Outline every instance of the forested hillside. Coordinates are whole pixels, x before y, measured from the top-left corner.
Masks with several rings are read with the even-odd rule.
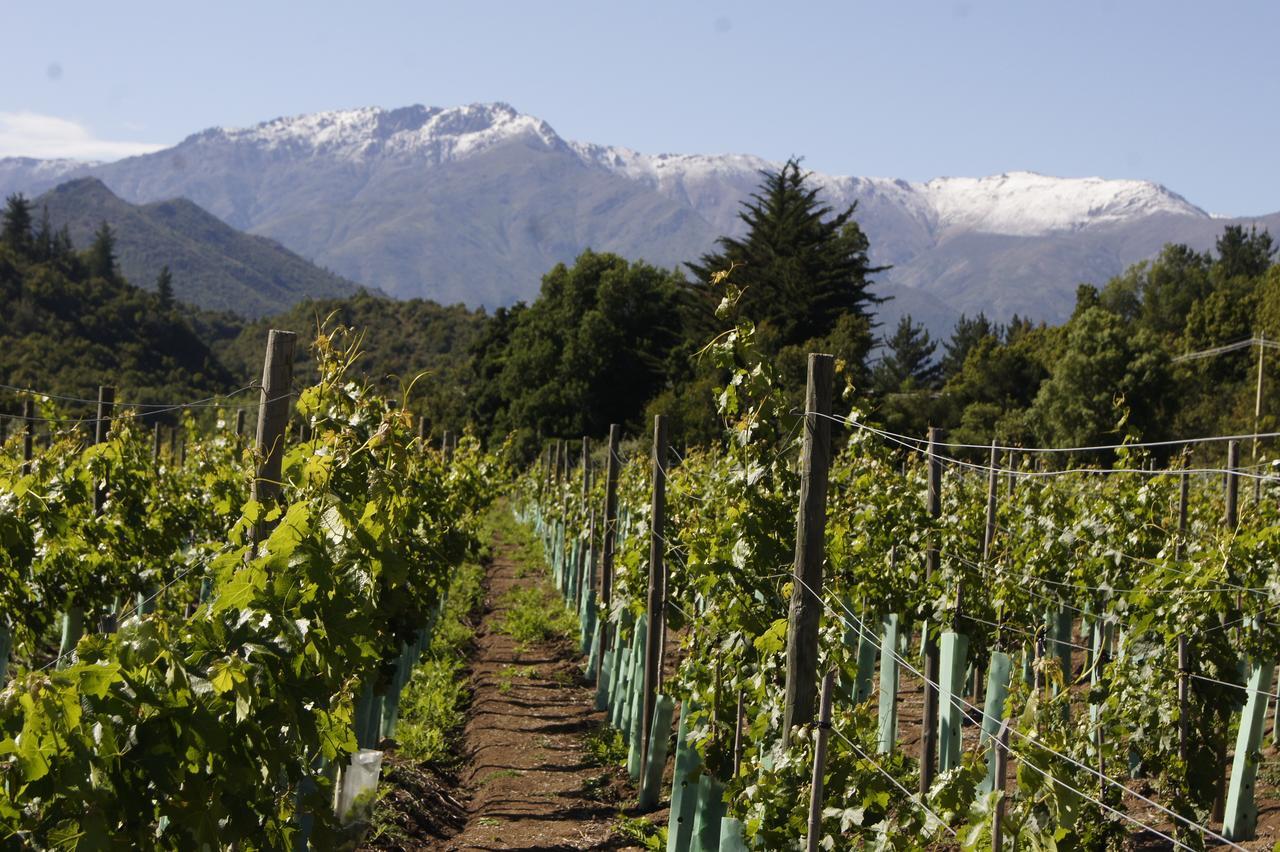
[[[743,213],[746,235],[721,238],[717,248],[680,272],[590,250],[544,274],[538,299],[489,313],[422,300],[397,301],[371,294],[295,302],[287,312],[251,322],[237,314],[184,307],[173,277],[155,295],[130,286],[121,272],[116,234],[100,224],[87,248],[77,252],[70,230],[35,221],[33,205],[11,198],[4,222],[5,363],[10,382],[85,395],[107,380],[155,397],[167,390],[227,391],[256,380],[261,342],[269,326],[310,334],[327,317],[360,329],[366,338],[357,371],[425,417],[431,434],[468,429],[495,444],[513,432],[525,452],[550,436],[603,435],[612,421],[638,428],[651,413],[668,413],[674,439],[689,445],[717,441],[722,433],[714,404],[727,377],[716,349],[741,319],[754,324],[757,346],[771,359],[798,406],[806,352],[836,353],[841,376],[863,413],[898,434],[921,435],[930,425],[946,427],[956,440],[1070,446],[1276,429],[1278,409],[1270,392],[1280,381],[1274,350],[1260,343],[1193,360],[1179,356],[1256,337],[1280,341],[1280,269],[1275,264],[1276,247],[1269,233],[1227,224],[1213,251],[1200,252],[1176,243],[1110,281],[1080,285],[1072,318],[1061,326],[963,316],[948,338],[937,340],[908,316],[892,328],[875,326],[877,281],[886,271],[870,264],[870,243],[857,224],[859,208],[832,209],[795,160],[765,178]],[[301,346],[299,369],[310,371]]]
[[[172,299],[131,286],[121,275],[110,231],[104,231],[86,250],[77,252],[65,230],[56,233],[32,224],[29,206],[10,198],[0,234],[0,373],[8,385],[29,386],[50,392],[86,398],[101,383],[111,383],[128,390],[127,400],[146,403],[188,399],[231,390],[232,378],[207,345],[195,335]],[[17,400],[12,395],[0,397],[0,407],[13,412]]]
[[[96,178],[84,178],[59,185],[31,203],[37,221],[47,216],[48,227],[56,231],[65,227],[76,244],[87,245],[104,221],[114,230],[119,269],[125,278],[142,287],[153,289],[162,270],[168,268],[175,297],[180,301],[208,309],[233,311],[244,316],[257,317],[285,310],[301,299],[348,296],[361,290],[357,284],[318,267],[273,240],[240,232],[185,198],[177,198],[134,206],[116,196]]]

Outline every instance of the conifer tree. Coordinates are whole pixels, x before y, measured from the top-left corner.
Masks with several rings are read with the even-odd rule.
[[[971,319],[962,314],[955,325],[951,339],[943,343],[944,351],[940,366],[941,377],[944,381],[958,374],[970,352],[986,337],[1000,338],[1000,328],[980,312],[977,316]]]
[[[89,274],[111,280],[116,280],[118,276],[117,259],[115,252],[115,238],[114,233],[107,222],[103,221],[95,233],[95,237],[88,251],[86,262]]]
[[[808,181],[809,175],[793,157],[779,171],[761,171],[763,181],[739,215],[747,229],[742,239],[725,236],[718,240],[719,251],[687,265],[698,281],[694,291],[700,295],[704,319],[722,296],[705,286],[713,273],[734,267],[732,280],[743,292],[737,306],[740,314],[760,325],[778,349],[831,334],[841,317],[849,314],[870,319],[870,308],[883,301],[870,291],[870,276],[887,268],[871,266],[868,257],[868,240],[853,219],[856,204],[833,216],[832,208],[818,200],[819,188]]]
[[[172,275],[168,265],[164,265],[157,276],[156,284],[156,288],[161,307],[165,309],[171,308],[174,303],[174,296],[172,282]]]
[[[6,206],[0,226],[0,241],[20,251],[25,251],[30,248],[32,236],[32,220],[29,201],[20,192],[7,197]]]
[[[873,386],[881,394],[936,387],[941,375],[941,366],[933,361],[937,346],[923,326],[914,323],[910,314],[901,318],[893,335],[882,340],[885,352],[872,371]]]
[[[35,256],[40,260],[49,260],[54,256],[55,236],[50,219],[47,205],[43,205],[40,222],[34,235]]]

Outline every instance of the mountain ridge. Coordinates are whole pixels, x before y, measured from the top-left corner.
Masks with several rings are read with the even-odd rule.
[[[171,270],[175,295],[179,300],[205,309],[228,310],[253,318],[285,310],[302,299],[352,295],[362,287],[316,267],[270,238],[240,233],[187,198],[170,198],[138,206],[122,200],[96,177],[82,177],[61,184],[34,200],[33,209],[47,211],[54,230],[66,226],[76,246],[88,246],[101,222],[108,222],[115,235],[118,262],[124,278],[145,289],[152,289],[162,266]]]
[[[760,170],[780,165],[752,154],[643,154],[630,148],[565,140],[546,122],[501,102],[450,107],[359,108],[281,117],[244,128],[206,128],[170,148],[120,161],[80,167],[0,160],[0,193],[37,188],[60,177],[93,174],[126,200],[140,203],[177,196],[188,197],[232,226],[267,237],[352,279],[366,282],[399,297],[418,297],[492,307],[535,296],[542,273],[589,247],[671,267],[696,258],[723,235],[741,235],[740,205],[758,186]],[[896,297],[881,309],[881,321],[891,325],[902,312],[928,311],[930,329],[941,332],[961,312],[985,311],[1000,320],[1014,313],[1051,321],[1064,319],[1079,281],[1102,282],[1176,238],[1206,250],[1225,224],[1240,222],[1280,229],[1280,216],[1217,219],[1167,187],[1151,181],[1093,178],[1055,178],[1024,170],[976,178],[942,177],[925,181],[812,174],[825,202],[837,210],[857,202],[856,218],[870,239],[872,261],[893,267],[876,282],[879,293]]]

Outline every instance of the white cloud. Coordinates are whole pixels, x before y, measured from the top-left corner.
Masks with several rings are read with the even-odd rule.
[[[113,141],[96,138],[86,126],[70,120],[31,112],[0,112],[0,156],[23,156],[47,159],[62,158],[92,160],[113,160],[157,150],[168,146],[159,144],[125,141]]]

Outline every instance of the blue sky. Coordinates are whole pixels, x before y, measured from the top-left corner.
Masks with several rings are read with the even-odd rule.
[[[1280,210],[1280,173],[1273,153],[1279,136],[1280,2],[1046,1],[764,3],[750,2],[372,2],[24,2],[0,0],[0,80],[0,154],[114,157],[174,142],[206,126],[251,124],[281,115],[355,106],[449,105],[498,99],[544,119],[566,138],[627,146],[647,152],[749,152],[776,159],[803,154],[809,167],[831,173],[924,179],[1028,169],[1054,175],[1146,178],[1161,182],[1212,212],[1245,215]]]

